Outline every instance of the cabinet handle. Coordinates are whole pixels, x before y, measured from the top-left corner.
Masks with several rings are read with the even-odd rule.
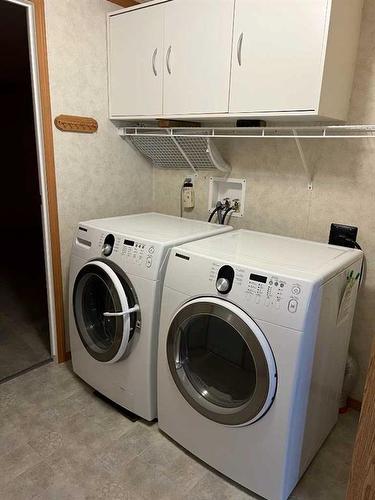
[[[170,59],[171,53],[172,48],[171,45],[170,45],[167,51],[166,58],[166,66],[169,74],[171,75]]]
[[[152,67],[154,75],[157,76],[156,62],[157,52],[158,54],[158,50],[156,47],[153,53],[152,60]]]
[[[243,65],[242,64],[242,50],[244,33],[242,32],[239,37],[237,47],[237,57],[239,66]]]

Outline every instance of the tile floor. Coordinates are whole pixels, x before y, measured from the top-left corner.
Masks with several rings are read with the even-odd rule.
[[[48,364],[0,385],[0,498],[6,500],[78,500],[82,499],[135,500],[153,499],[238,500],[256,498],[211,470],[178,447],[158,431],[156,424],[148,424],[142,421],[133,423],[92,394],[92,390],[72,374],[70,364],[60,365]],[[302,500],[344,500],[346,484],[357,422],[357,413],[353,411],[343,416],[290,498]]]

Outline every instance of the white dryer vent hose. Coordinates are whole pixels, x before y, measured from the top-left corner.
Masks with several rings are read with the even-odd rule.
[[[357,379],[358,369],[358,365],[356,361],[350,353],[349,353],[346,364],[345,368],[345,372],[339,408],[347,408],[347,400],[354,386]]]

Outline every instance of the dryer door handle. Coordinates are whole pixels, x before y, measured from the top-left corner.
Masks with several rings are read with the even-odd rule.
[[[129,310],[118,312],[107,312],[103,313],[103,316],[108,317],[118,317],[127,315],[140,310],[140,308],[138,304],[137,303],[134,307],[127,309]]]

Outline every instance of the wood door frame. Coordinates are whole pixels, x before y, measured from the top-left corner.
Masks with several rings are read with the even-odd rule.
[[[60,240],[54,154],[53,135],[48,67],[45,15],[44,0],[5,0],[11,3],[17,4],[25,7],[27,12],[29,45],[32,79],[32,83],[36,136],[36,143],[38,154],[38,163],[42,208],[43,227],[49,314],[49,319],[51,343],[51,352],[56,358],[59,363],[67,360],[69,356],[66,352],[65,341],[64,312]]]
[[[375,341],[374,341],[367,375],[362,406],[354,449],[348,486],[346,500],[371,500],[375,498]]]
[[[140,3],[135,0],[108,0],[111,2],[120,6],[121,7],[125,8],[137,5],[138,3]]]

